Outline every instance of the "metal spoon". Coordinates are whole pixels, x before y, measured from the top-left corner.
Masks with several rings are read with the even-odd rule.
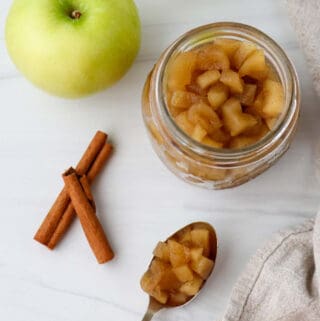
[[[214,229],[210,224],[203,222],[196,222],[188,225],[179,230],[169,237],[166,241],[170,239],[175,237],[179,233],[183,233],[184,230],[192,229],[196,228],[200,228],[209,230],[210,240],[210,252],[209,259],[215,261],[217,254],[217,238],[216,233]],[[143,321],[150,321],[157,312],[164,308],[171,308],[179,306],[177,305],[173,306],[166,304],[162,304],[157,301],[153,297],[149,296],[149,304],[146,312],[142,320]],[[199,294],[203,287],[206,282],[210,276],[213,270],[213,268],[210,274],[207,279],[203,282],[202,286],[196,295],[192,297],[186,302],[180,305],[181,306],[188,304],[192,300]],[[150,261],[152,262],[155,257]]]

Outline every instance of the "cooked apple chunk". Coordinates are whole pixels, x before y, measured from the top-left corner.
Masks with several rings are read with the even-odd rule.
[[[181,285],[181,283],[174,272],[171,266],[161,274],[161,277],[158,283],[158,285],[161,289],[166,291],[169,290],[178,290]]]
[[[268,126],[269,130],[273,130],[278,120],[278,118],[274,117],[276,118],[266,118],[265,121],[266,125]]]
[[[238,135],[257,124],[257,121],[255,117],[249,114],[243,113],[241,106],[240,101],[234,98],[230,98],[222,107],[222,113],[225,126],[230,133],[233,137]]]
[[[206,257],[205,256],[201,256],[201,258],[197,261],[196,262],[194,261],[191,262],[191,266],[192,270],[198,274],[202,279],[207,279],[207,278],[210,274],[214,266],[214,262]]]
[[[208,230],[204,229],[196,229],[191,231],[191,238],[193,246],[195,246],[201,248],[202,248],[204,256],[208,256],[210,252],[210,234]]]
[[[267,79],[264,83],[263,86],[264,101],[263,102],[263,112],[270,118],[278,116],[282,111],[283,110],[284,100],[284,95],[282,86],[279,82]]]
[[[231,92],[232,93],[237,94],[241,94],[243,91],[243,82],[238,73],[232,70],[223,70],[221,74],[220,81],[227,86],[228,86]]]
[[[201,142],[202,144],[207,145],[211,147],[217,148],[221,148],[223,147],[223,143],[216,141],[209,137],[204,137]]]
[[[170,265],[167,263],[163,261],[158,258],[155,258],[152,262],[150,266],[150,271],[154,274],[158,274],[162,275],[165,272],[170,268]]]
[[[174,240],[169,240],[168,242],[169,250],[170,262],[173,267],[177,267],[185,264],[189,262],[190,258],[189,256],[188,258],[188,249],[183,245]]]
[[[170,306],[178,306],[183,304],[187,302],[189,298],[188,295],[182,292],[177,292],[175,293],[171,293],[169,297],[169,302]]]
[[[211,133],[213,130],[218,129],[222,127],[222,123],[219,117],[214,110],[204,103],[197,103],[199,104],[194,104],[188,111],[188,117],[189,121],[195,125],[197,124],[201,126],[207,133]]]
[[[186,85],[191,82],[192,74],[196,66],[197,58],[197,54],[192,51],[187,52],[183,52],[178,55],[169,63],[167,72],[168,76],[168,88],[173,91],[178,90],[184,90]]]
[[[230,62],[228,57],[224,51],[214,44],[209,44],[211,45],[206,45],[202,47],[198,50],[197,63],[197,68],[204,71],[209,70],[215,70],[213,69],[222,70],[229,69],[230,67]]]
[[[241,43],[239,40],[232,39],[226,38],[217,38],[214,42],[216,46],[220,48],[226,53],[229,58],[230,59],[234,54],[236,50],[240,47]]]
[[[201,101],[201,97],[193,93],[186,91],[182,90],[178,90],[173,92],[170,102],[172,107],[180,109],[187,109],[194,103]]]
[[[169,294],[161,289],[158,285],[150,294],[153,297],[159,302],[162,304],[166,304],[168,300],[169,296]]]
[[[220,82],[218,82],[218,83],[211,87],[207,94],[208,96],[208,100],[211,106],[215,111],[217,109],[228,99],[229,91],[228,87]]]
[[[226,129],[221,128],[217,130],[216,130],[212,133],[210,133],[209,137],[215,141],[220,143],[224,146],[227,145],[231,138],[230,134],[224,130]]]
[[[199,247],[193,247],[195,248],[191,248],[190,253],[191,262],[192,261],[197,261],[195,262],[199,261],[199,260],[203,254],[203,248]]]
[[[188,247],[190,246],[191,242],[191,235],[190,233],[192,229],[190,228],[188,228],[183,230],[178,233],[176,237],[178,242]]]
[[[196,275],[195,275],[193,279],[189,281],[184,283],[180,288],[180,291],[185,294],[189,296],[193,296],[198,293],[203,283],[203,279],[200,277]]]
[[[161,275],[153,275],[153,274],[149,269],[143,276],[141,279],[140,283],[141,287],[145,292],[149,293],[153,291],[160,281],[161,279]]]
[[[241,66],[248,56],[253,53],[257,48],[254,44],[247,42],[242,42],[237,50],[234,54],[231,60],[232,66],[235,68],[239,70]]]
[[[175,120],[178,126],[186,133],[190,135],[192,135],[194,128],[194,124],[189,121],[187,112],[183,112],[176,116]]]
[[[244,61],[239,70],[239,73],[240,77],[247,76],[249,76],[253,78],[259,78],[263,77],[266,73],[267,67],[266,69],[266,64],[264,52],[261,50],[256,50]]]
[[[183,265],[178,267],[177,267],[173,269],[173,271],[178,279],[178,280],[182,282],[186,282],[192,280],[193,278],[193,273],[189,266],[187,265]]]
[[[254,102],[255,97],[257,89],[257,85],[253,84],[244,84],[244,88],[243,92],[240,97],[240,101],[242,105],[249,106],[253,104]]]
[[[244,148],[253,144],[256,142],[256,137],[240,136],[233,138],[230,143],[229,147],[233,149],[237,149]]]
[[[169,249],[167,244],[163,242],[159,242],[153,252],[154,256],[160,259],[165,262],[169,262],[170,260],[169,253]]]
[[[220,72],[217,70],[208,70],[200,75],[197,79],[197,83],[201,89],[205,89],[214,84],[219,80],[220,76]]]
[[[207,131],[198,124],[196,124],[194,128],[193,132],[191,136],[193,139],[199,142],[201,142],[207,134]]]

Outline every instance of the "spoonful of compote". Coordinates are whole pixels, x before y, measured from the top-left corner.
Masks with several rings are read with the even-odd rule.
[[[164,308],[170,308],[184,305],[196,296],[200,291],[213,271],[217,253],[217,239],[215,230],[210,224],[202,222],[197,222],[188,225],[178,231],[171,236],[164,242],[159,242],[153,252],[154,256],[147,270],[141,280],[141,286],[143,290],[149,294],[150,299],[148,309],[142,321],[150,321],[156,312]]]

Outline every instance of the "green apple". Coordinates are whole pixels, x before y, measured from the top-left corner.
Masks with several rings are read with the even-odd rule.
[[[19,70],[37,86],[55,95],[66,97],[80,97],[103,89],[113,84],[123,76],[132,64],[138,52],[140,45],[140,22],[138,12],[133,0],[15,0],[10,10],[6,24],[6,42],[9,54]]]

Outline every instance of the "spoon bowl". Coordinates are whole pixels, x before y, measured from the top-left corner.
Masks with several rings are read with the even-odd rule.
[[[209,231],[210,251],[209,255],[207,257],[211,260],[215,262],[217,255],[217,236],[215,230],[209,223],[203,222],[195,222],[190,224],[177,231],[169,237],[167,238],[166,242],[169,240],[176,239],[187,231],[194,229],[204,229]],[[206,283],[208,279],[213,272],[214,266],[210,272],[209,276],[205,279],[197,293],[189,298],[187,301],[181,304],[174,304],[166,303],[168,304],[163,304],[159,302],[151,296],[149,296],[149,304],[146,312],[142,320],[143,321],[150,321],[154,315],[154,314],[164,308],[172,308],[185,305],[189,303],[199,294]],[[155,258],[154,256],[149,265],[149,269]]]

